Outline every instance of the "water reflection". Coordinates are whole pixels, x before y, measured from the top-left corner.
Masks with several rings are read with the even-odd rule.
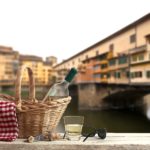
[[[93,111],[79,111],[77,108],[77,102],[75,97],[74,96],[66,111],[64,115],[84,115],[85,117],[85,121],[84,125],[86,125],[98,128],[106,128],[108,132],[135,132],[143,133],[150,132],[150,120],[143,114],[142,113],[131,110],[123,109],[125,110],[111,110]],[[57,131],[62,132],[64,132],[63,119],[61,119],[60,123],[57,129]],[[148,109],[148,115],[150,115],[150,109]]]

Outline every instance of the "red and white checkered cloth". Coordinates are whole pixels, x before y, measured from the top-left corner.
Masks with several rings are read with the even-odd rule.
[[[6,101],[0,101],[0,140],[7,141],[11,141],[15,140],[18,136],[18,126],[16,114],[16,107],[15,103]]]

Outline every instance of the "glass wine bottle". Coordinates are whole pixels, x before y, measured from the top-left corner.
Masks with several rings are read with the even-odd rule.
[[[49,97],[51,97],[53,99],[65,97],[69,96],[69,91],[68,87],[70,83],[74,77],[77,73],[77,70],[75,68],[71,68],[71,69],[68,73],[63,81],[59,83],[54,84],[50,89],[44,98],[43,102],[44,101]]]

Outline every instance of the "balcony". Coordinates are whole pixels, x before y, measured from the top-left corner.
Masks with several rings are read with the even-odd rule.
[[[101,78],[101,82],[103,83],[107,83],[108,81],[108,79],[106,78]]]
[[[101,82],[101,79],[100,78],[96,78],[95,77],[94,82],[99,83]]]
[[[102,70],[101,68],[101,73],[106,73],[110,70],[107,68],[103,68]]]
[[[118,68],[118,66],[117,65],[113,65],[108,67],[108,71],[111,71],[119,69]]]
[[[99,65],[100,63],[100,61],[99,60],[95,60],[93,63],[93,65]]]
[[[142,45],[142,46],[134,48],[129,50],[129,52],[131,55],[137,53],[143,52],[147,50],[147,49],[146,45]]]
[[[101,60],[99,64],[108,64],[108,60]]]
[[[117,65],[117,69],[128,68],[129,67],[129,63],[128,62],[124,64],[121,64]]]
[[[101,73],[101,69],[100,68],[98,69],[93,70],[93,73]]]
[[[96,65],[103,64],[107,64],[108,62],[109,61],[105,59],[103,60],[97,60],[92,64]]]
[[[87,68],[85,64],[79,64],[78,67],[78,71],[82,73],[85,73]]]

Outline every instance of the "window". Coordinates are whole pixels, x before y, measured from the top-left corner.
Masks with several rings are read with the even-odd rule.
[[[117,78],[117,72],[115,72],[114,75],[115,78]]]
[[[147,78],[150,78],[150,70],[146,71],[146,74]]]
[[[111,77],[111,73],[107,73],[107,78],[110,78]]]
[[[114,50],[114,44],[110,44],[109,46],[109,50]]]
[[[116,64],[116,60],[114,59],[113,59],[109,61],[109,66],[114,66]]]
[[[149,34],[145,36],[148,44],[150,44],[150,34]]]
[[[107,53],[100,55],[97,57],[97,60],[103,60],[107,58]]]
[[[140,62],[141,61],[144,60],[144,54],[140,54],[138,58]]]
[[[109,76],[105,73],[101,74],[101,76],[102,80],[103,78],[107,78]]]
[[[88,55],[86,55],[86,59],[88,59]]]
[[[136,34],[134,34],[130,36],[130,43],[132,43],[136,42]]]
[[[97,57],[99,55],[99,51],[97,49],[96,54]]]
[[[97,65],[93,66],[93,69],[95,70],[100,69],[100,65]]]
[[[137,72],[132,72],[131,74],[131,78],[142,78],[143,75],[141,71],[135,71]]]
[[[136,62],[137,60],[137,56],[133,56],[132,58],[132,62]]]
[[[78,62],[80,62],[80,58],[78,58]]]
[[[140,54],[140,55],[137,56],[137,55],[132,56],[132,60],[131,58],[132,62],[143,61],[144,59],[144,54]]]
[[[119,72],[115,72],[114,76],[116,77],[114,78],[121,78],[121,73]]]
[[[101,67],[101,69],[103,69],[107,68],[107,64],[102,64]]]
[[[141,78],[142,76],[142,72],[140,71],[139,70],[138,75],[139,76],[136,76]]]
[[[121,73],[119,72],[117,72],[117,78],[120,78],[121,77]]]
[[[130,76],[130,75],[129,71],[126,71],[126,77],[129,78]]]
[[[122,64],[128,63],[127,62],[127,56],[121,56],[123,57],[119,57],[119,62],[117,63]]]
[[[131,72],[131,78],[134,78],[134,72]]]

